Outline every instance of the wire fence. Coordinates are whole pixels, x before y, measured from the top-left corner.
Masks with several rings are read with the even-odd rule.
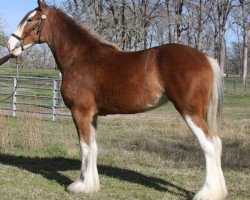
[[[250,77],[246,77],[245,83],[244,81],[243,83],[242,77],[238,76],[226,76],[228,77],[224,77],[224,93],[227,94],[250,94]]]
[[[19,77],[13,76],[0,75],[0,109],[2,114],[10,115],[15,117],[16,116],[22,115],[22,113],[31,113],[45,116],[50,118],[54,121],[58,119],[71,116],[70,111],[66,107],[63,102],[60,91],[61,79],[32,77],[20,76]],[[224,94],[250,94],[250,79],[248,76],[244,85],[241,78],[237,76],[230,76],[224,78]]]

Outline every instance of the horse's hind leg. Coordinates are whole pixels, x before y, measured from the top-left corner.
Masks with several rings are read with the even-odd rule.
[[[97,155],[98,151],[97,146],[95,135],[95,125],[96,123],[91,111],[84,111],[76,109],[72,109],[72,114],[78,133],[80,146],[82,157],[81,174],[79,179],[67,187],[68,191],[73,192],[82,192],[89,193],[98,191],[100,187],[99,180],[99,178],[97,168]]]
[[[203,150],[205,155],[206,165],[206,177],[205,182],[202,189],[195,195],[194,200],[221,200],[225,198],[227,194],[227,191],[223,174],[221,167],[221,157],[222,145],[221,141],[219,137],[210,132],[206,121],[203,117],[195,115],[188,115],[184,117],[187,124],[190,128],[197,138]]]

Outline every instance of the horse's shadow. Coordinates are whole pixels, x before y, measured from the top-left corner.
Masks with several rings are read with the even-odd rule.
[[[29,157],[9,155],[7,154],[0,154],[0,163],[5,165],[9,165],[23,169],[35,174],[38,174],[49,180],[55,180],[61,185],[65,186],[69,185],[72,181],[66,176],[60,173],[60,171],[76,170],[80,169],[81,164],[79,160],[72,159],[60,157],[48,158]],[[188,200],[192,199],[194,193],[174,184],[162,179],[148,176],[142,174],[138,172],[126,169],[122,169],[117,167],[102,165],[98,165],[98,169],[99,173],[103,175],[132,183],[136,183],[149,188],[153,188],[159,191],[171,193],[171,194],[184,197]]]

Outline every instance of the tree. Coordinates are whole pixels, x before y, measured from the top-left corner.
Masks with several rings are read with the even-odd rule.
[[[2,47],[6,47],[7,42],[8,38],[4,32],[0,31],[0,46]]]
[[[195,1],[191,0],[100,0],[96,1],[86,0],[63,0],[63,9],[75,19],[79,23],[98,34],[105,40],[117,44],[122,50],[139,50],[168,43],[180,43],[189,45],[217,58],[223,72],[226,65],[226,73],[241,71],[242,79],[247,76],[247,58],[249,54],[249,27],[250,5],[249,0],[199,0]],[[28,67],[32,67],[37,66],[42,67],[49,66],[50,69],[53,65],[53,62],[45,47],[37,47],[32,51],[27,51],[23,57],[23,64]],[[0,46],[6,46],[7,38],[4,33],[1,24],[5,24],[0,20]],[[225,35],[232,32],[236,34],[238,39],[235,37],[232,45],[225,39]],[[49,1],[54,3],[54,0]]]
[[[6,54],[7,48],[6,49],[8,39],[7,35],[5,33],[5,24],[4,20],[0,15],[0,55],[2,55]]]
[[[213,11],[210,16],[211,21],[212,20],[214,27],[214,55],[218,60],[222,71],[224,74],[225,56],[226,54],[225,35],[227,28],[226,28],[228,21],[230,13],[234,7],[234,0],[216,0],[214,3],[214,7]]]
[[[249,38],[250,34],[250,16],[249,18],[250,12],[250,2],[248,2],[248,5],[246,0],[239,0],[241,12],[241,18],[242,22],[241,24],[243,31],[243,61],[242,76],[242,80],[244,85],[246,81],[247,71],[248,53]]]
[[[181,38],[182,32],[187,30],[188,28],[188,26],[183,23],[183,13],[185,0],[176,0],[174,1],[173,2],[174,9],[175,17],[174,15],[175,27],[174,29],[175,33],[174,31],[175,41],[176,43],[180,43],[181,42]]]
[[[165,2],[166,8],[167,6],[167,11],[168,27],[168,39],[169,43],[175,42],[174,41],[172,34],[173,30],[172,32],[172,15],[171,10],[172,0],[166,0]]]
[[[243,84],[245,83],[248,69],[249,41],[250,33],[250,6],[250,2],[249,2],[245,0],[237,0],[237,5],[232,13],[233,23],[232,30],[233,30],[237,37],[237,42],[234,42],[234,47],[232,51],[235,53],[232,55],[237,55],[238,63],[239,66],[237,67],[238,71],[242,78]],[[236,56],[233,57],[236,59]]]

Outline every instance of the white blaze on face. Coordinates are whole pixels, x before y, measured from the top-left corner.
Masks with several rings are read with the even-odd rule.
[[[11,53],[16,56],[18,56],[22,53],[22,49],[20,43],[20,41],[16,38],[12,36],[9,38],[8,45],[10,52]],[[35,16],[37,12],[38,11],[33,11],[25,20],[22,24],[20,24],[14,33],[16,36],[21,37],[22,37],[22,36],[24,29],[28,22],[27,23],[28,19],[29,19]],[[29,44],[24,46],[24,49],[29,47],[33,45],[31,44]]]

